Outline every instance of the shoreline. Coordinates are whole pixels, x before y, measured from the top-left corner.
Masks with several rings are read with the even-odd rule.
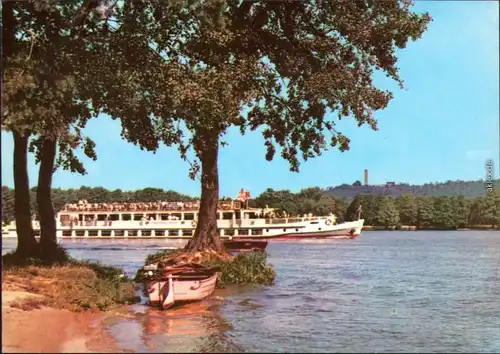
[[[362,231],[500,231],[500,228],[493,228],[490,226],[473,226],[462,228],[448,228],[426,227],[422,227],[418,228],[415,226],[401,226],[397,228],[394,226],[371,226],[363,226]]]
[[[461,228],[452,228],[448,229],[428,227],[418,228],[415,226],[403,226],[399,228],[386,226],[363,226],[362,230],[363,232],[378,231],[389,231],[393,232],[402,231],[459,231],[500,231],[500,228],[493,228],[489,226],[481,226]],[[135,240],[157,240],[180,241],[185,241],[190,239],[192,237],[180,238],[178,237],[174,238],[170,238],[162,236],[131,236],[127,237],[121,236],[116,236],[112,237],[108,236],[88,237],[84,236],[72,236],[70,237],[62,236],[57,239],[64,240],[124,240],[128,239]],[[17,235],[7,234],[2,234],[2,239],[17,239]]]
[[[85,312],[72,312],[67,310],[42,307],[38,309],[26,310],[19,309],[11,306],[13,302],[39,297],[39,295],[24,291],[10,290],[2,290],[2,352],[9,353],[46,352],[46,353],[97,352],[105,353],[123,352],[116,344],[114,339],[108,332],[103,321],[110,316],[110,312],[97,313]]]

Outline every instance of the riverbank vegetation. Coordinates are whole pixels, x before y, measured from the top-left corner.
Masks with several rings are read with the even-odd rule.
[[[145,265],[164,263],[166,266],[172,259],[176,259],[175,263],[195,263],[217,268],[219,269],[219,275],[217,281],[217,287],[222,289],[225,285],[234,284],[250,284],[271,285],[274,283],[276,275],[272,266],[267,263],[268,254],[265,252],[258,252],[242,253],[235,256],[228,256],[222,257],[218,254],[213,252],[199,252],[192,255],[187,255],[181,250],[163,250],[150,254],[145,259]],[[143,278],[143,273],[140,269],[136,274],[135,281],[141,282],[147,278]]]
[[[362,216],[365,220],[365,225],[372,226],[376,229],[399,228],[403,226],[424,229],[489,228],[500,228],[500,188],[493,193],[486,194],[483,183],[483,195],[472,198],[466,198],[462,196],[432,196],[405,194],[398,196],[392,196],[391,187],[386,188],[386,194],[373,195],[361,194],[351,200],[329,196],[329,189],[313,188],[308,188],[296,193],[286,190],[275,190],[269,189],[248,201],[251,207],[263,208],[267,206],[285,211],[290,215],[300,215],[312,213],[318,215],[336,214],[338,221],[352,220],[355,216],[355,210],[354,205],[359,202],[362,206]],[[146,202],[162,200],[177,201],[192,201],[194,197],[181,194],[174,191],[167,191],[157,188],[146,188],[134,191],[108,190],[100,187],[94,188],[82,187],[78,189],[53,189],[52,193],[55,207],[58,211],[67,203],[76,203],[80,200],[86,200],[90,203],[113,202]],[[4,186],[2,197],[3,218],[7,224],[14,219],[13,189]],[[36,206],[31,207],[36,211]]]
[[[387,108],[393,94],[374,86],[371,79],[374,67],[403,88],[403,81],[398,72],[396,52],[422,37],[431,19],[428,13],[415,13],[409,1],[394,2],[389,7],[378,3],[310,2],[186,1],[156,2],[147,0],[130,2],[80,1],[63,3],[44,0],[20,2],[6,2],[2,8],[2,46],[3,108],[2,129],[12,133],[14,140],[14,215],[17,227],[18,243],[16,257],[48,259],[57,247],[52,182],[53,173],[58,167],[85,175],[85,168],[75,154],[76,148],[82,148],[87,157],[96,160],[93,140],[83,135],[85,123],[103,113],[121,121],[123,139],[153,153],[161,144],[178,149],[180,156],[190,163],[190,178],[199,178],[201,187],[199,218],[193,237],[183,249],[186,254],[215,251],[220,257],[229,257],[219,238],[217,230],[217,202],[219,198],[219,149],[227,144],[222,139],[230,127],[238,127],[242,134],[262,128],[268,162],[278,153],[288,162],[292,171],[299,172],[300,163],[333,148],[348,151],[351,140],[336,128],[336,119],[351,118],[359,125],[377,129],[376,112]],[[29,151],[40,165],[35,199],[30,194],[27,164]],[[39,243],[33,235],[31,204],[34,199],[41,232]]]
[[[10,306],[26,310],[36,309],[43,306],[74,311],[101,311],[108,310],[117,306],[133,303],[137,300],[134,295],[134,286],[130,279],[124,275],[123,270],[93,262],[76,260],[70,257],[64,249],[57,247],[57,257],[53,257],[52,261],[48,262],[46,258],[36,257],[21,257],[15,252],[2,256],[2,291],[22,291],[33,295],[13,302]]]

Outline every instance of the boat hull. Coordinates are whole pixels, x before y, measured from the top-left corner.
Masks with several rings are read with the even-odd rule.
[[[233,253],[249,252],[256,251],[263,251],[267,248],[268,241],[262,240],[251,240],[246,238],[244,239],[237,239],[227,240],[223,241],[224,246],[227,251]]]
[[[284,232],[279,234],[269,235],[265,235],[245,236],[245,239],[252,240],[281,241],[285,241],[311,239],[353,239],[359,237],[365,220],[357,220],[359,221],[349,222],[328,227],[324,230],[314,230],[300,229],[294,232]]]
[[[201,275],[196,279],[192,277],[188,279],[177,278],[172,280],[173,296],[172,303],[183,302],[199,301],[211,295],[214,291],[217,279],[217,273],[209,276]],[[160,281],[153,281],[144,283],[148,292],[149,300],[152,306],[162,305],[164,301],[170,294],[171,289],[170,289],[168,280],[164,280]]]

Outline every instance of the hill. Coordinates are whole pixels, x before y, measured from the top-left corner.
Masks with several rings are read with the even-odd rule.
[[[358,182],[352,185],[345,184],[334,187],[329,187],[325,189],[325,195],[337,198],[343,198],[347,200],[351,200],[361,194],[374,196],[379,195],[393,196],[397,197],[406,194],[411,194],[415,196],[463,196],[467,198],[473,198],[486,195],[485,181],[479,180],[477,181],[449,181],[442,183],[429,183],[421,185],[399,184],[389,184],[382,186],[366,185],[362,185]],[[496,179],[494,185],[496,190],[500,190],[500,179]]]

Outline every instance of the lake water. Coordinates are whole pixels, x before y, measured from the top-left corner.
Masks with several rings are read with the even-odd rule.
[[[271,287],[234,287],[216,292],[217,298],[163,312],[136,304],[130,317],[111,317],[106,324],[122,349],[139,352],[350,352],[500,352],[500,232],[490,231],[446,232],[381,232],[363,232],[358,240],[305,241],[293,243],[269,243],[268,252],[277,274],[276,284]],[[94,240],[88,241],[64,240],[63,244],[75,258],[91,259],[122,267],[131,275],[141,266],[146,255],[162,247],[182,245],[171,241],[147,240]],[[3,254],[15,247],[16,240],[3,239]]]

